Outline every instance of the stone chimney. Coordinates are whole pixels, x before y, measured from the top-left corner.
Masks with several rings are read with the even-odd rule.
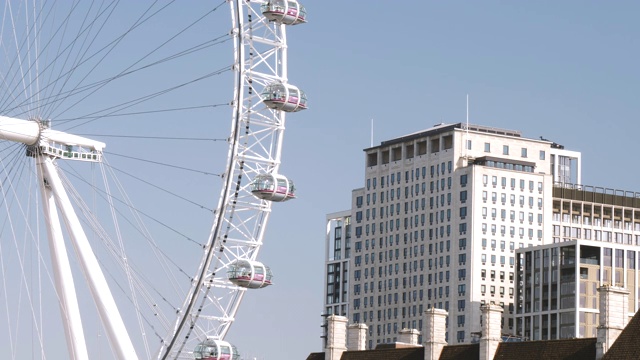
[[[347,349],[350,351],[357,351],[366,350],[367,329],[368,329],[366,324],[359,323],[357,324],[353,324],[348,326],[347,333],[348,334]]]
[[[423,339],[424,351],[424,360],[438,360],[444,347],[448,344],[445,340],[446,328],[446,319],[448,315],[447,311],[440,309],[431,308],[431,309],[425,311],[425,323]]]
[[[501,322],[503,310],[500,306],[490,303],[481,306],[482,320],[482,334],[479,343],[479,347],[480,353],[479,360],[493,360],[498,346],[501,341]]]
[[[420,334],[419,330],[413,329],[409,329],[405,328],[399,331],[399,342],[401,342],[407,344],[418,346],[418,337]]]
[[[599,301],[600,305],[599,314],[599,325],[597,329],[596,360],[601,359],[624,329],[628,322],[628,313],[629,309],[628,298],[629,292],[624,288],[605,285],[597,289],[599,292]]]
[[[325,350],[325,360],[340,360],[343,352],[347,350],[346,345],[346,336],[348,319],[342,316],[330,315],[327,319],[327,346]]]

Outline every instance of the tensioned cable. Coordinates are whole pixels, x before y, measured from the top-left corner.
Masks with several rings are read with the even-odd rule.
[[[105,116],[113,114],[117,112],[134,106],[145,101],[152,99],[178,89],[196,82],[204,80],[211,77],[216,76],[231,70],[232,66],[228,66],[218,70],[202,76],[178,85],[173,86],[157,92],[140,97],[136,99],[125,102],[119,105],[114,106],[101,110],[104,111],[119,107],[110,113],[105,114],[104,116],[96,117],[92,119],[88,120],[65,129],[65,131],[81,126],[99,119]],[[61,123],[63,124],[73,121],[69,120]]]
[[[206,13],[184,28],[175,35],[167,40],[157,47],[149,52],[141,58],[136,61],[128,67],[124,69],[121,73],[124,73],[128,71],[136,65],[176,38],[190,28],[212,13],[218,10],[221,6],[225,4],[225,1],[224,1],[210,11]],[[79,103],[83,100],[90,96],[103,87],[106,83],[98,87],[86,95],[69,106],[65,109],[60,111],[58,115],[54,116],[54,118],[64,113]],[[97,67],[115,47],[120,41],[119,39],[118,41],[100,60],[91,70],[87,75]],[[50,111],[52,112],[55,111],[61,104],[61,103]],[[86,79],[86,75],[79,83],[80,84]],[[163,9],[167,7],[170,4],[167,4]],[[125,35],[129,33],[127,32]]]
[[[190,203],[199,207],[202,209],[209,211],[213,213],[214,210],[201,204],[197,203],[177,194],[145,180],[141,178],[129,173],[125,171],[112,166],[109,167],[114,170],[124,174],[137,180],[145,184],[155,188],[180,199]]]
[[[175,233],[186,240],[195,244],[201,247],[205,245],[200,243],[170,226],[158,219],[143,211],[136,207],[131,206],[121,199],[114,197],[114,200],[127,206],[139,213],[143,215],[147,218]],[[81,181],[90,186],[93,186],[83,178],[74,174],[71,174],[76,178]],[[106,195],[103,190],[95,188],[96,192]]]
[[[42,69],[42,72],[37,73],[36,79],[40,79],[40,74],[45,74],[49,68],[52,71],[48,74],[52,74],[55,68],[58,63],[56,60],[62,56],[69,48],[75,44],[75,41],[68,45],[61,51],[60,49],[63,44],[62,43],[65,37],[64,34],[70,18],[75,8],[81,1],[77,1],[75,5],[71,8],[69,12],[60,23],[54,30],[52,34],[39,53],[34,62],[39,62],[41,54],[49,55],[47,51],[46,51],[55,39],[58,39],[57,34],[64,28],[65,30],[61,36],[59,37],[60,43],[56,52],[57,56]],[[44,90],[51,87],[55,88],[55,86],[59,78],[54,82],[51,81],[51,75],[47,81],[48,85],[39,90],[37,94],[38,95]],[[53,12],[53,4],[49,9],[42,24],[47,23],[47,21]],[[95,21],[102,16],[102,11],[94,16],[94,19],[89,26],[92,26]],[[76,36],[78,37],[85,31],[83,30]],[[88,15],[83,17],[88,19]],[[23,103],[17,105],[19,106],[25,104]],[[60,71],[64,70],[63,66]],[[108,8],[104,10],[105,12]],[[41,30],[43,27],[41,25]],[[29,28],[29,33],[31,30]],[[40,35],[38,33],[38,38]]]
[[[62,121],[81,120],[97,118],[118,117],[147,114],[179,111],[201,109],[214,108],[222,106],[228,106],[228,103],[219,104],[205,105],[185,107],[165,109],[155,110],[140,111],[136,112],[122,113],[113,114],[109,115],[93,116],[84,116],[72,118],[59,118],[55,121]],[[93,134],[93,136],[106,136],[99,134]]]
[[[86,36],[84,36],[83,42],[80,46],[80,50],[76,54],[76,56],[72,63],[73,65],[71,69],[65,73],[66,77],[60,88],[62,90],[71,78],[71,75],[76,71],[76,65],[87,53],[98,36],[113,14],[119,2],[118,0],[117,2],[109,4],[105,9],[101,11],[102,5],[100,8],[93,21],[90,22],[86,29],[82,29],[85,23],[84,19],[79,27],[78,32],[73,40],[64,50],[67,54],[65,61],[60,67],[60,71],[57,78],[53,83],[53,86],[49,92],[49,94],[54,94],[55,99],[61,94],[55,90],[58,84],[58,81],[64,76],[62,73],[66,68],[67,61],[71,55],[76,43],[86,30]],[[110,6],[111,8],[103,21],[82,54],[81,52],[85,45],[90,33],[97,21],[109,8]],[[93,1],[86,13],[85,19],[88,19],[93,5]],[[55,53],[60,55],[57,55],[53,62],[57,64],[57,58],[63,53],[59,50]],[[46,114],[47,112],[43,108],[41,113]],[[48,84],[51,84],[51,76],[49,80]],[[53,70],[49,75],[53,76]],[[60,44],[62,46],[62,38]]]
[[[221,174],[216,174],[200,170],[193,169],[171,164],[139,158],[110,152],[103,152],[106,154],[127,158],[140,161],[169,167],[198,173],[205,175],[208,175],[221,177]]]
[[[154,13],[152,13],[149,17],[145,18],[144,17],[151,9],[157,2],[157,1],[148,7],[146,11],[135,21],[133,25],[120,36],[96,52],[91,56],[84,61],[79,64],[81,64],[87,61],[106,49],[108,49],[106,52],[78,83],[77,82],[76,87],[80,85],[98,65],[102,63],[105,59],[120,43],[123,39],[135,29],[146,22],[148,20],[170,5],[173,1],[163,7]],[[67,72],[67,74],[74,72],[77,67],[76,65],[70,72]],[[112,11],[109,15],[105,22],[111,17]],[[48,115],[49,110],[43,113]],[[49,111],[53,112],[54,108]]]
[[[41,107],[55,102],[54,100],[61,95],[65,95],[65,97],[71,97],[93,89],[97,87],[101,87],[114,80],[118,79],[163,63],[169,61],[188,55],[195,52],[200,51],[215,45],[221,44],[230,40],[226,34],[213,40],[211,40],[183,51],[166,57],[157,61],[123,73],[82,86],[78,86],[72,90],[62,91],[56,96],[46,97],[41,98],[41,102],[45,100],[49,101],[40,105]],[[24,102],[14,106],[13,108],[6,109],[5,112],[14,110],[23,104]],[[222,41],[215,41],[218,39],[222,38],[225,37],[226,39]],[[22,115],[26,112],[22,112],[16,115]]]
[[[148,307],[153,310],[155,301],[149,301],[148,292],[135,275],[135,273],[131,272],[132,268],[129,264],[128,255],[125,254],[123,244],[121,239],[118,240],[119,245],[108,235],[97,218],[84,201],[82,197],[76,190],[63,173],[59,173],[71,197],[84,215],[83,222],[87,223],[97,234],[106,250],[110,253],[113,258],[126,273],[131,293],[127,296],[134,304],[138,316],[141,334],[145,333],[142,321],[143,314],[139,305],[136,294],[139,291]],[[104,266],[104,262],[100,260],[102,270],[107,272],[115,279],[113,275],[109,270],[110,266]],[[150,352],[148,343],[145,339],[145,348],[148,356]],[[116,220],[116,234],[118,238],[122,237],[121,236]],[[117,279],[116,282],[125,295],[128,293],[121,287]],[[154,315],[164,318],[163,314],[156,311]],[[117,211],[112,202],[110,207],[113,211]],[[103,180],[104,178],[105,173],[103,171]],[[167,320],[162,321],[166,324]],[[109,195],[108,198],[113,198]]]
[[[105,134],[92,134],[80,133],[76,134],[81,136],[104,137],[127,138],[143,139],[156,140],[174,140],[197,141],[226,142],[230,140],[227,138],[221,139],[223,138],[205,138],[183,137],[175,137],[153,136],[127,135]]]
[[[140,225],[142,222],[139,223],[137,227],[128,217],[117,208],[116,207],[116,212],[132,226],[137,232],[141,234],[144,239],[148,241],[153,248],[161,253],[164,258],[174,265],[177,270],[190,279],[192,276],[185,272],[178,264],[173,261],[169,255],[160,248],[156,244],[146,228]],[[149,217],[132,205],[129,199],[123,200],[117,197],[112,194],[108,194],[104,191],[90,184],[74,171],[69,174],[91,186],[93,191],[101,197],[104,201],[108,201],[106,197],[109,197],[125,206],[135,214],[141,214]],[[67,172],[59,172],[67,185],[67,189],[73,190],[75,193],[75,187],[71,186],[71,183],[66,176]],[[98,230],[104,233],[104,230],[95,216],[91,217],[95,223],[99,225]],[[203,245],[198,243],[184,235],[178,233],[188,240],[202,247]],[[123,196],[127,197],[123,190],[122,186],[118,183],[118,188]],[[76,198],[77,203],[80,198],[79,194]],[[140,220],[137,217],[136,220]],[[151,219],[155,221],[152,217]]]
[[[4,166],[1,167],[3,175],[5,175],[0,183],[0,189],[2,189],[3,196],[0,204],[4,205],[5,209],[13,207],[7,204],[7,198],[4,192],[7,182],[11,182],[9,174],[14,177],[17,176],[16,171],[12,171],[15,165],[20,162],[14,160],[17,156],[15,150],[16,147],[12,146],[14,150],[10,154],[9,162],[13,166],[8,169]],[[9,308],[9,301],[5,301],[5,308],[7,319],[8,332],[9,336],[12,358],[16,358],[16,352],[17,344],[14,344],[13,336],[13,332],[11,328],[11,312]],[[7,294],[11,293],[7,290],[6,273],[6,268],[4,264],[4,257],[3,253],[2,242],[0,242],[0,265],[2,265],[2,278],[5,297],[8,300]],[[7,216],[4,220],[1,228],[0,226],[0,235],[4,234],[4,229],[6,225],[7,221],[11,221],[11,212],[7,211]],[[7,162],[4,157],[0,157],[0,164]],[[14,311],[13,314],[18,313]],[[15,197],[11,198],[15,200]]]
[[[136,313],[139,327],[142,334],[143,343],[147,357],[150,357],[151,351],[150,353],[149,345],[141,318],[140,307],[137,294],[133,283],[133,279],[131,267],[129,263],[128,257],[125,252],[124,243],[122,236],[118,219],[113,202],[113,198],[109,195],[107,198],[111,212],[113,227],[114,225],[118,248],[119,249],[122,263],[127,279],[130,288],[132,300],[136,309]],[[109,194],[111,194],[111,190],[106,175],[104,168],[104,164],[100,162],[100,166],[103,179],[103,183],[105,187],[105,191]]]
[[[185,50],[176,54],[171,55],[163,59],[157,61],[153,63],[139,68],[132,71],[124,71],[117,76],[104,80],[94,83],[99,87],[100,87],[112,80],[119,77],[163,62],[198,51],[211,46],[228,41],[228,35],[224,35],[218,37],[214,39]],[[116,46],[116,39],[106,46],[97,51],[82,62],[78,63],[71,69],[57,78],[54,82],[49,82],[49,84],[54,84],[54,86],[63,75],[67,75],[67,77],[70,77],[71,73],[78,67],[107,48],[111,45]],[[129,31],[121,35],[118,39],[120,39],[125,36],[143,23],[147,21],[152,17],[168,6],[168,4],[161,9],[157,11],[149,16],[138,23],[134,24]],[[74,89],[66,93],[75,93],[75,89],[79,87],[80,83],[79,82]],[[215,8],[208,13],[209,14],[217,10],[222,4],[220,4]],[[143,57],[133,64],[127,70],[144,59]],[[80,33],[74,41],[75,42],[85,30],[81,30]],[[191,26],[202,19],[204,16],[197,20],[190,25]],[[219,39],[227,37],[225,41],[218,41]],[[61,92],[55,96],[59,97],[61,94],[65,94],[65,92]],[[66,52],[70,45],[63,49]],[[43,86],[42,90],[46,89],[46,88],[51,86],[51,85],[44,87]],[[40,100],[49,99],[49,97],[44,97]],[[85,85],[85,86],[92,87],[95,85]],[[50,100],[47,104],[53,103]],[[43,71],[47,69],[49,67],[45,67]],[[148,8],[145,14],[150,10]],[[90,24],[93,25],[95,21]],[[152,53],[152,52],[145,56],[145,57]],[[102,16],[102,13],[98,14]]]
[[[168,259],[180,272],[191,280],[191,277],[184,271],[172,260],[167,257],[164,251],[160,250],[152,235],[142,220],[137,213],[132,211],[132,214],[136,221],[139,229],[143,232],[145,237],[151,246],[151,247],[165,274],[165,278],[168,279],[174,290],[174,293],[180,297],[184,293],[179,284],[178,280],[173,272],[169,270],[169,265],[167,262]],[[113,168],[112,169],[106,160],[102,163],[108,166],[102,166],[103,170],[108,170],[118,190],[127,203],[132,204],[132,202],[119,179],[116,175]],[[144,272],[137,272],[146,283],[151,284],[151,281],[146,277]],[[164,296],[152,285],[152,288],[168,303]],[[176,306],[172,305],[172,309],[176,309]],[[171,326],[168,322],[166,325]]]
[[[33,26],[28,29],[28,30],[22,43],[17,50],[17,56],[15,56],[13,61],[8,71],[9,73],[17,60],[19,62],[21,51],[25,41],[30,37],[30,33],[32,32]],[[45,46],[42,50],[44,51],[48,46],[50,42],[54,39],[56,34],[59,32],[62,27],[66,25],[73,10],[73,7],[71,11],[65,18],[61,23],[54,33],[54,36],[51,37],[49,42]],[[17,71],[13,71],[14,75],[12,79],[11,78],[11,83],[13,83],[13,78],[14,80],[17,74]],[[20,106],[24,104],[30,99],[26,99],[17,106]],[[18,85],[17,83],[11,92],[12,93],[14,92]],[[50,15],[51,11],[50,10],[45,19]],[[27,69],[30,71],[33,64]],[[34,61],[38,60],[39,55],[38,55]],[[35,24],[35,18],[34,21]],[[36,38],[36,36],[33,37]]]
[[[41,334],[40,327],[42,326],[37,321],[35,310],[33,307],[33,300],[30,289],[27,282],[24,264],[24,251],[26,251],[26,242],[25,245],[22,256],[20,253],[17,241],[16,228],[12,217],[8,215],[7,218],[16,250],[16,255],[21,273],[20,278],[24,288],[31,313],[31,317],[33,321],[33,325],[36,329],[37,334]],[[15,185],[11,180],[8,184],[8,190],[2,181],[0,185],[0,191],[6,200],[9,189],[13,195],[12,198],[17,199]],[[17,206],[24,219],[26,215],[23,208],[19,202],[17,202]],[[42,337],[40,335],[38,339],[41,351],[44,351],[44,345]],[[6,201],[3,201],[7,214],[11,213],[9,205]],[[18,303],[22,303],[20,302],[23,287],[19,286],[20,291]],[[12,161],[12,163],[21,163],[24,165],[24,162],[16,161]],[[20,167],[24,169],[25,166]],[[5,169],[7,168],[3,167],[1,168]],[[22,175],[23,171],[20,172]]]
[[[193,278],[183,269],[164,251],[158,246],[144,225],[139,217],[139,211],[134,208],[123,189],[119,181],[116,181],[118,188],[122,194],[127,200],[124,205],[131,210],[138,225],[133,224],[127,216],[118,209],[114,208],[118,214],[138,232],[147,242],[151,247],[155,254],[165,274],[165,278],[171,283],[176,294],[182,294],[183,292],[178,285],[178,281],[173,271],[168,270],[169,263],[178,270],[178,272],[190,280]],[[61,172],[61,177],[63,177],[67,187],[74,196],[75,201],[81,208],[85,209],[86,220],[91,219],[91,224],[87,224],[102,234],[102,239],[110,239],[102,227],[99,221],[88,208],[64,174],[66,174]],[[146,277],[143,272],[141,272],[133,265],[136,282],[142,281],[150,286],[159,297],[173,309],[177,309],[175,305],[171,304],[168,300]],[[114,255],[116,260],[120,262],[120,257],[117,253],[113,252],[113,246],[105,246]],[[119,199],[112,195],[108,195],[103,196],[105,192],[99,191],[103,194],[99,196],[106,201],[105,196],[107,196],[121,202]],[[142,284],[137,288],[146,289]],[[169,324],[165,318],[165,327]],[[150,297],[152,295],[148,294],[144,296]],[[94,191],[99,189],[94,188]]]

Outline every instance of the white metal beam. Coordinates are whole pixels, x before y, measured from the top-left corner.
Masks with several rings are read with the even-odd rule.
[[[44,175],[55,197],[56,202],[61,211],[79,261],[100,316],[101,320],[109,339],[111,347],[118,359],[137,359],[137,355],[105,278],[89,242],[63,186],[61,180],[51,159],[45,158],[42,164]]]
[[[48,186],[43,173],[41,162],[45,159],[42,157],[38,157],[37,169],[39,181],[39,186],[41,191],[43,208],[48,235],[49,245],[56,290],[60,305],[62,321],[64,328],[70,358],[74,360],[81,360],[88,359],[88,355],[86,345],[76,293],[68,256],[64,240],[53,193]]]

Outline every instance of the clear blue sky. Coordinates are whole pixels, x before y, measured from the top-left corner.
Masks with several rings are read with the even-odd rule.
[[[441,122],[465,122],[465,97],[470,96],[470,123],[518,130],[531,139],[541,136],[582,152],[584,184],[640,191],[636,154],[640,124],[640,3],[636,1],[452,1],[310,0],[305,2],[309,23],[289,28],[289,81],[308,93],[309,110],[288,116],[281,172],[295,181],[299,192],[297,200],[274,205],[260,258],[273,269],[275,285],[248,293],[228,337],[244,355],[261,359],[304,359],[311,352],[321,351],[325,215],[350,208],[351,190],[363,186],[363,149],[370,145],[370,121],[374,119],[374,143],[420,130]],[[228,43],[136,75],[114,87],[107,87],[68,111],[51,111],[60,129],[60,119],[91,113],[232,64],[231,48]],[[226,105],[210,109],[134,115],[104,119],[74,129],[78,133],[120,134],[227,138],[231,111]],[[108,143],[106,151],[221,173],[227,153],[226,142],[165,142],[106,137],[98,138]],[[136,41],[124,42],[99,67],[109,74],[126,68],[149,49],[218,2],[181,2],[135,37]],[[121,166],[153,183],[210,208],[216,207],[220,181],[216,177],[171,169],[171,177],[149,163],[139,164],[108,153],[112,165]],[[211,212],[192,205],[166,206],[164,195],[144,186],[131,194],[137,204],[194,238],[205,238],[211,225]],[[229,74],[223,74],[124,111],[144,111],[229,102],[233,91]],[[199,35],[206,39],[227,33],[231,26],[226,3],[218,13],[195,27],[172,49],[198,44]],[[114,39],[144,6],[137,2],[124,4],[117,22],[110,23],[105,39]],[[196,263],[199,259],[188,260],[198,250],[196,245],[183,253],[175,251],[176,261]],[[174,233],[152,224],[152,230],[163,231],[173,241]],[[125,185],[136,189],[136,182],[124,176]],[[161,58],[163,54],[156,54],[141,63]]]

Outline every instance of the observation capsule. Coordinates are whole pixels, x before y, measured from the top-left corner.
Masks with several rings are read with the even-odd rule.
[[[282,175],[276,174],[263,174],[256,176],[250,186],[250,188],[253,195],[261,199],[271,201],[280,202],[295,198],[295,187],[293,182]]]
[[[213,338],[208,338],[196,346],[193,353],[195,359],[202,360],[240,360],[240,355],[235,346],[225,341],[212,339]]]
[[[295,86],[288,84],[284,84],[280,82],[276,82],[267,85],[261,93],[261,97],[266,106],[273,109],[281,110],[287,112],[295,112],[303,110],[307,108],[307,101],[306,94]]]
[[[271,280],[272,278],[272,274],[270,268],[259,262],[247,260],[238,260],[229,265],[228,275],[228,279],[233,283],[239,286],[252,289],[262,288],[272,284]]]
[[[294,25],[306,22],[306,9],[295,0],[269,0],[261,6],[261,12],[269,20],[288,25]]]

